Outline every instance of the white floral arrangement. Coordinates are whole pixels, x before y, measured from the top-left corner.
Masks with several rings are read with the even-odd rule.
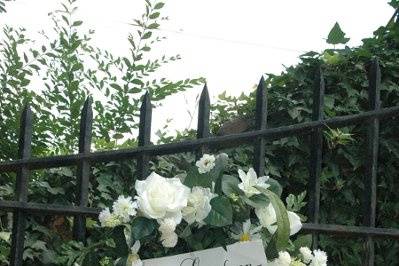
[[[302,246],[304,237],[297,241],[292,241],[288,238],[299,232],[302,226],[300,215],[292,211],[288,211],[281,199],[282,188],[277,181],[267,176],[258,177],[253,168],[245,172],[239,168],[237,176],[223,174],[228,163],[228,156],[223,153],[218,155],[205,154],[199,161],[184,174],[171,178],[162,177],[153,171],[145,180],[136,180],[134,196],[121,196],[112,204],[112,211],[108,208],[103,209],[99,216],[101,227],[109,239],[106,246],[110,250],[102,261],[103,265],[119,265],[142,266],[144,259],[156,258],[218,247],[225,247],[234,243],[257,240],[263,243],[267,259],[263,265],[282,266],[327,266],[327,254],[320,250],[311,251],[308,247]]]

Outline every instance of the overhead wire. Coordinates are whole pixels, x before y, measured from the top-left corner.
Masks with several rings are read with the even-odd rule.
[[[223,38],[209,35],[195,33],[185,32],[182,30],[178,30],[162,28],[155,29],[164,32],[172,33],[196,38],[201,39],[211,40],[223,42],[243,45],[252,46],[262,47],[268,49],[278,50],[293,53],[303,53],[307,51],[284,47],[270,45],[263,43],[255,42],[240,40]],[[135,25],[130,23],[118,21],[113,21],[119,23],[120,23],[131,26],[138,27],[138,25]]]

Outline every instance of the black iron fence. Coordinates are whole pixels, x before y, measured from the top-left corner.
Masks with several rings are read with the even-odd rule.
[[[216,137],[211,136],[209,128],[210,102],[207,87],[203,89],[199,104],[197,139],[162,145],[150,145],[152,108],[149,94],[145,94],[140,112],[140,124],[137,148],[90,152],[93,114],[91,107],[91,98],[87,99],[82,111],[80,127],[79,154],[34,158],[31,154],[32,122],[32,112],[27,105],[22,114],[19,143],[19,160],[0,163],[0,172],[17,172],[15,193],[16,197],[14,201],[0,201],[0,209],[13,212],[13,220],[11,254],[11,265],[22,265],[26,219],[29,214],[45,215],[49,214],[54,215],[58,214],[74,216],[74,238],[81,241],[85,241],[85,216],[98,216],[99,209],[88,207],[88,199],[90,168],[93,163],[133,159],[138,160],[138,178],[145,178],[149,172],[149,162],[151,156],[190,152],[202,153],[208,149],[218,149],[238,146],[247,143],[254,146],[254,167],[258,174],[264,174],[265,150],[265,141],[291,136],[310,135],[309,188],[309,223],[303,224],[303,231],[313,233],[314,247],[316,247],[319,234],[343,235],[351,237],[363,237],[366,242],[366,247],[364,265],[374,265],[374,238],[384,238],[399,239],[399,229],[375,227],[376,217],[376,180],[378,153],[379,123],[381,119],[389,119],[399,115],[399,107],[380,108],[380,82],[381,76],[378,62],[375,58],[369,69],[369,110],[362,113],[325,119],[323,117],[324,82],[321,70],[317,73],[314,88],[312,121],[308,122],[275,128],[267,128],[267,91],[261,78],[256,95],[255,130],[242,133]],[[320,181],[322,158],[323,130],[329,127],[341,127],[365,122],[368,129],[365,150],[367,157],[364,185],[366,189],[364,196],[366,204],[363,226],[350,226],[319,223],[320,197]],[[27,201],[28,180],[31,170],[66,166],[77,166],[77,192],[75,206],[63,206],[51,204],[43,204]]]

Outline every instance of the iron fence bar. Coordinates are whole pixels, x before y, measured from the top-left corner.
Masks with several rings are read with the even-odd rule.
[[[304,223],[301,232],[306,233],[318,232],[325,234],[333,234],[335,235],[355,237],[357,236],[362,237],[368,236],[373,237],[380,237],[382,238],[387,237],[394,239],[399,240],[399,229],[385,228],[381,228],[361,226],[351,226],[331,224],[322,224]]]
[[[26,218],[26,214],[23,210],[15,209],[13,213],[13,217],[12,238],[10,256],[10,265],[15,266],[22,265],[24,248]],[[19,158],[26,159],[31,156],[32,127],[32,112],[29,106],[26,104],[21,116],[18,155]],[[15,193],[17,201],[22,204],[27,202],[28,198],[28,182],[30,172],[26,165],[20,165],[16,177],[16,188]]]
[[[142,104],[140,110],[140,120],[139,127],[138,146],[143,147],[151,145],[151,134],[152,112],[152,105],[149,92],[147,92],[144,96]],[[150,160],[148,155],[144,154],[138,157],[137,164],[137,169],[138,179],[143,180],[149,175],[150,171]]]
[[[60,214],[68,216],[76,215],[93,216],[97,216],[102,209],[97,208],[87,207],[83,207],[68,205],[47,204],[30,202],[8,201],[0,201],[0,209],[7,211],[13,211],[18,210],[23,211],[27,213],[38,214]]]
[[[343,236],[357,236],[362,237],[366,236],[381,237],[387,237],[399,240],[399,229],[381,228],[362,226],[352,226],[332,224],[325,224],[303,223],[302,232],[307,233],[317,232],[327,234],[335,234]],[[21,210],[27,213],[44,215],[49,214],[75,215],[79,214],[94,217],[98,216],[98,215],[101,210],[100,208],[84,207],[49,204],[33,203],[23,203],[16,201],[0,201],[0,208],[9,211]]]
[[[209,118],[210,120],[210,101],[208,89],[206,84],[205,84],[200,97],[198,109],[198,113],[197,134],[197,139],[205,139],[210,137]],[[204,153],[208,152],[208,148],[207,145],[200,145],[200,146],[197,153],[196,154],[196,158],[199,159]]]
[[[76,165],[79,160],[87,159],[91,162],[103,162],[123,160],[136,158],[144,153],[152,156],[159,155],[164,155],[185,152],[190,152],[204,145],[207,145],[212,148],[225,148],[238,146],[245,143],[252,142],[254,138],[261,136],[266,139],[271,140],[290,136],[310,133],[313,129],[321,127],[341,127],[361,123],[373,118],[378,118],[395,117],[399,115],[399,106],[384,108],[377,111],[368,111],[358,114],[336,117],[319,121],[311,121],[298,124],[252,131],[236,134],[192,140],[183,141],[178,143],[174,143],[117,150],[93,152],[89,154],[78,154],[26,159],[21,159],[13,161],[0,163],[0,172],[9,172],[18,170],[19,167],[25,166],[31,169],[46,169],[67,166]]]
[[[367,143],[367,155],[365,165],[365,201],[364,224],[370,227],[375,227],[376,213],[376,196],[378,157],[379,127],[379,118],[372,118],[368,123],[366,143]],[[379,65],[376,57],[372,62],[368,72],[369,80],[368,96],[369,98],[369,109],[376,111],[380,109],[380,89],[381,75]],[[365,265],[372,266],[374,265],[375,255],[375,247],[373,238],[369,236],[365,244],[366,248]]]
[[[262,130],[266,129],[267,125],[267,90],[265,87],[265,82],[263,76],[262,76],[256,91],[256,99],[255,122],[255,126],[256,130]],[[262,137],[257,137],[254,143],[254,168],[259,177],[265,175],[265,144],[266,140]]]
[[[79,142],[79,154],[89,154],[91,149],[92,127],[93,119],[92,104],[92,100],[89,96],[86,101],[82,110],[80,125]],[[87,206],[88,202],[89,185],[90,173],[90,163],[86,160],[80,160],[77,167],[77,205],[81,207]],[[74,222],[73,226],[74,238],[79,241],[85,242],[86,228],[86,218],[81,215],[74,217]]]
[[[310,136],[310,157],[309,180],[309,219],[312,223],[317,224],[319,223],[320,197],[320,182],[322,158],[323,141],[322,128],[318,127],[313,130]],[[324,80],[321,68],[319,68],[316,74],[313,95],[313,100],[312,121],[322,121],[323,119],[324,96],[325,86]],[[312,237],[313,241],[312,240],[313,249],[316,249],[318,246],[318,235],[313,233]]]

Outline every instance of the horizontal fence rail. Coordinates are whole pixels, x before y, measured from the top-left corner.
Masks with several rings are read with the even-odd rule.
[[[358,114],[336,117],[320,121],[313,121],[292,125],[253,131],[236,134],[185,141],[174,143],[126,149],[93,152],[88,154],[78,154],[26,159],[20,159],[8,162],[4,162],[0,164],[0,172],[12,172],[18,170],[22,165],[32,170],[54,168],[68,166],[75,166],[79,161],[85,159],[94,162],[102,162],[117,161],[137,158],[145,154],[153,156],[190,152],[205,145],[217,149],[228,148],[252,142],[255,137],[262,137],[267,140],[272,140],[292,136],[297,136],[301,134],[309,134],[313,129],[329,127],[343,127],[364,122],[372,118],[379,118],[381,119],[399,116],[399,107],[391,107],[387,108],[383,108],[377,111],[369,111]]]
[[[78,154],[36,158],[31,156],[32,113],[27,105],[23,112],[21,122],[18,160],[0,163],[0,173],[9,172],[17,172],[15,201],[0,200],[0,210],[14,212],[11,254],[11,265],[21,265],[24,245],[24,234],[27,215],[59,215],[74,216],[74,239],[85,242],[86,236],[85,220],[87,216],[97,217],[101,209],[88,207],[89,179],[92,165],[96,163],[137,159],[137,179],[143,179],[148,175],[150,168],[150,156],[192,152],[198,157],[211,149],[219,149],[235,147],[248,143],[254,147],[253,161],[256,172],[261,176],[265,173],[265,142],[291,136],[309,135],[310,139],[309,178],[308,190],[309,196],[309,223],[303,223],[303,232],[312,233],[314,249],[318,247],[318,234],[324,234],[348,237],[365,237],[365,250],[364,265],[374,265],[374,238],[389,238],[399,240],[399,229],[387,228],[376,228],[376,187],[377,181],[379,124],[381,120],[399,117],[399,107],[380,108],[380,80],[381,74],[377,60],[373,60],[369,69],[369,110],[361,113],[324,119],[323,115],[324,89],[325,85],[321,68],[316,72],[313,93],[313,108],[311,121],[302,123],[274,128],[269,128],[267,124],[267,89],[262,78],[259,83],[256,93],[255,130],[242,133],[223,136],[211,136],[209,127],[210,111],[209,91],[205,85],[200,98],[197,133],[197,139],[161,145],[152,145],[150,140],[151,132],[152,104],[148,93],[144,95],[140,113],[138,147],[126,149],[90,152],[93,115],[91,108],[92,100],[88,98],[83,108],[81,117]],[[334,128],[347,126],[355,124],[365,124],[367,132],[365,152],[369,161],[365,168],[364,222],[362,226],[351,226],[332,224],[321,224],[319,220],[320,206],[320,178],[322,166],[322,154],[323,132],[326,128]],[[77,193],[75,205],[66,205],[44,204],[27,201],[27,190],[30,171],[40,169],[47,169],[67,166],[77,166]]]

